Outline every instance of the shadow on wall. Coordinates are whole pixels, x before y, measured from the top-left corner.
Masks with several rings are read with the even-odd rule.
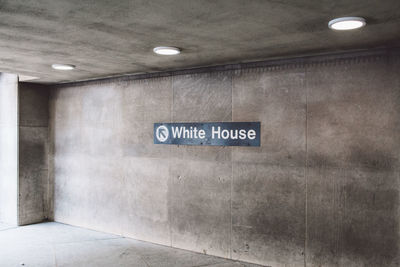
[[[375,151],[370,148],[365,151],[372,151],[365,153],[354,147],[349,156],[348,166],[340,168],[335,163],[320,155],[314,155],[311,161],[313,165],[308,168],[308,210],[307,219],[308,225],[307,238],[308,248],[307,253],[309,262],[322,265],[335,264],[341,266],[396,266],[399,262],[399,192],[399,178],[395,168],[395,160],[383,152]]]

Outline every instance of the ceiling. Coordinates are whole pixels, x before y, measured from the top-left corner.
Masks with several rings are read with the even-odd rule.
[[[400,0],[394,0],[291,0],[160,0],[156,1],[144,0],[0,0],[0,71],[39,77],[35,82],[44,83],[55,83],[91,79],[117,75],[164,71],[222,64],[255,61],[275,58],[382,47],[400,46]],[[361,29],[345,32],[332,31],[326,26],[329,20],[343,16],[361,16],[367,20],[367,26]],[[182,54],[175,56],[162,56],[154,54],[151,50],[156,46],[176,46],[182,48]],[[70,71],[56,71],[51,68],[52,63],[64,63],[76,65],[77,69]]]

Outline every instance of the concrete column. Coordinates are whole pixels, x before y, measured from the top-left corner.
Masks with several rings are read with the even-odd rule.
[[[28,83],[19,83],[19,181],[19,224],[22,225],[40,222],[47,219],[51,216],[51,203],[52,187],[48,178],[48,107],[48,90],[46,86]]]
[[[0,73],[0,222],[12,225],[18,225],[18,220],[17,210],[18,204],[18,79],[17,75]]]

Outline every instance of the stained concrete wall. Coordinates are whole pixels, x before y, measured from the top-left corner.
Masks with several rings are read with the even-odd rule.
[[[54,217],[56,221],[119,234],[147,241],[224,257],[275,266],[399,266],[399,234],[400,100],[399,55],[379,55],[313,59],[255,68],[137,80],[118,79],[58,86],[51,91],[50,104],[51,175],[55,183]],[[153,122],[186,122],[190,121],[261,121],[261,147],[202,147],[153,145]]]
[[[18,120],[18,79],[17,75],[4,73],[0,73],[0,222],[1,222],[11,225],[18,225],[18,219],[17,208],[18,202]]]
[[[49,117],[48,113],[49,93],[48,88],[45,86],[26,83],[19,83],[19,104],[20,108],[19,115],[19,212],[19,224],[21,225],[39,222],[43,221],[51,217],[52,190],[53,186],[50,182],[48,172],[48,123]]]

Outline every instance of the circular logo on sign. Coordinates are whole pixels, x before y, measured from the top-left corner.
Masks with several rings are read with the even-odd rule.
[[[157,140],[161,142],[165,142],[168,138],[169,136],[169,132],[167,127],[163,125],[161,126],[159,126],[156,130],[156,136]]]

